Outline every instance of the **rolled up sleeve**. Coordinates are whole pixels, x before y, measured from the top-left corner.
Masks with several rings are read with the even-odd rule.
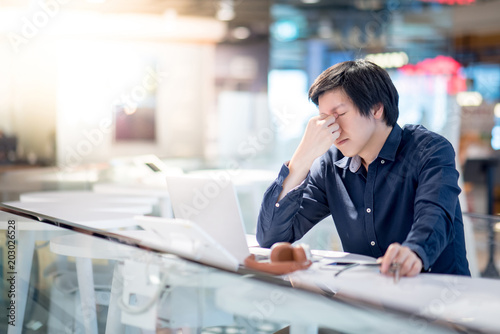
[[[330,214],[328,207],[325,203],[318,203],[317,198],[322,198],[326,199],[325,195],[319,196],[311,192],[317,192],[317,188],[311,181],[315,173],[316,167],[313,166],[303,182],[298,186],[286,194],[279,202],[277,201],[283,188],[283,183],[289,173],[288,167],[285,163],[281,169],[278,176],[265,193],[259,214],[257,226],[257,240],[260,246],[265,247],[269,247],[276,242],[293,242],[299,239],[321,219],[315,219],[319,211],[321,217]]]

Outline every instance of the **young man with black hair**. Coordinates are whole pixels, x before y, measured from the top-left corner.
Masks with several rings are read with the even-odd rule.
[[[408,125],[402,128],[396,123],[398,116],[398,93],[386,71],[369,61],[355,60],[337,64],[324,71],[310,87],[309,98],[319,107],[319,115],[310,119],[302,139],[291,160],[283,165],[278,177],[265,193],[257,225],[257,240],[261,246],[268,247],[279,241],[292,242],[299,239],[319,221],[331,214],[343,245],[344,251],[376,257],[381,261],[381,273],[390,275],[390,264],[399,263],[401,276],[414,276],[423,271],[449,274],[470,275],[466,257],[463,222],[458,196],[461,191],[457,183],[459,175],[455,167],[455,154],[452,145],[443,137],[420,126]]]

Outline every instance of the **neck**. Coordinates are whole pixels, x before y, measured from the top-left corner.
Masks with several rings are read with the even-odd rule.
[[[376,128],[367,146],[363,151],[359,153],[359,155],[366,170],[368,170],[368,167],[378,156],[387,139],[393,128],[393,127],[388,126],[384,124]]]

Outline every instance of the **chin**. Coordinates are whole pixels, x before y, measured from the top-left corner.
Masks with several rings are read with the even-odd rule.
[[[343,156],[351,158],[355,156],[357,154],[353,154],[353,153],[346,150],[341,149],[337,147],[337,149],[341,152]]]

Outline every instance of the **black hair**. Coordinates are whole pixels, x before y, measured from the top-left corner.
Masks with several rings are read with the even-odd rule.
[[[362,60],[345,61],[334,65],[327,69],[319,75],[309,89],[309,98],[314,104],[318,105],[318,98],[325,92],[336,89],[341,89],[351,100],[358,109],[361,115],[366,117],[370,117],[370,110],[375,106],[380,103],[384,106],[384,120],[388,126],[394,126],[399,116],[399,111],[398,107],[399,95],[387,71],[370,61]]]

